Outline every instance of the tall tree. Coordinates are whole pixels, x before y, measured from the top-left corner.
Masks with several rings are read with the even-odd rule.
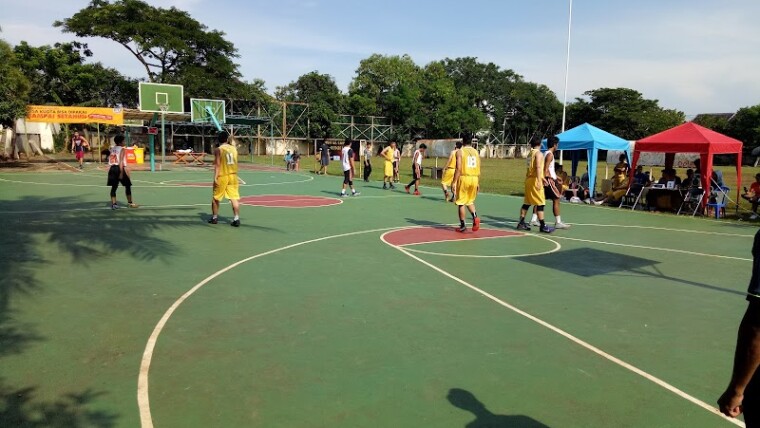
[[[317,71],[313,71],[300,77],[286,86],[278,88],[275,94],[276,98],[286,101],[304,102],[309,104],[310,138],[321,138],[329,136],[332,125],[337,119],[337,115],[342,111],[344,97],[337,86],[333,77],[327,74],[321,74]]]
[[[122,75],[114,69],[104,67],[99,63],[85,63],[86,58],[92,55],[86,44],[76,42],[57,44],[50,46],[32,47],[27,42],[22,42],[13,49],[18,66],[31,81],[32,87],[30,102],[36,104],[80,105],[95,106],[115,106],[119,104],[130,107],[135,107],[137,96],[137,82]]]
[[[760,104],[754,106],[746,107],[739,109],[736,114],[726,127],[726,133],[731,136],[743,142],[745,149],[752,149],[756,147],[760,147]]]
[[[425,135],[429,138],[449,138],[458,136],[463,132],[474,133],[490,125],[485,113],[478,108],[477,104],[473,102],[471,95],[462,90],[448,74],[442,62],[432,62],[425,67],[421,86]]]
[[[587,122],[628,140],[636,140],[665,130],[684,122],[685,118],[684,113],[679,111],[660,107],[657,100],[645,99],[641,93],[632,89],[624,88],[601,88],[585,92],[584,96],[589,99],[579,98],[568,106],[568,123],[571,127]]]
[[[388,117],[396,127],[403,128],[406,137],[416,136],[424,129],[424,119],[421,115],[421,89],[422,71],[408,55],[400,56],[386,56],[375,54],[361,61],[354,78],[349,87],[349,99],[352,106],[361,106],[365,111],[370,110],[372,106],[376,106],[374,114]]]
[[[210,30],[187,13],[174,7],[168,9],[152,6],[142,0],[119,0],[112,2],[105,0],[92,0],[89,5],[69,18],[53,23],[64,31],[73,33],[80,37],[99,37],[112,40],[127,49],[145,68],[147,78],[153,82],[184,84],[186,93],[195,96],[223,96],[234,90],[240,76],[237,65],[232,60],[238,56],[234,45],[225,39],[222,31]]]
[[[17,61],[12,49],[5,41],[0,39],[0,127],[12,127],[15,123],[15,119],[26,116],[26,107],[28,103],[28,99],[31,86],[29,81],[18,67]]]

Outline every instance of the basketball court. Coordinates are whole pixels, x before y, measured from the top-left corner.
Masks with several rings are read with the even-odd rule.
[[[439,189],[422,188],[423,197],[382,189],[382,182],[357,183],[362,196],[339,198],[341,178],[249,166],[241,171],[241,228],[230,228],[231,208],[223,203],[219,225],[209,225],[211,169],[201,167],[133,173],[135,209],[109,210],[105,168],[90,165],[84,172],[0,173],[0,220],[4,223],[0,323],[0,391],[16,411],[0,410],[0,426],[20,415],[49,412],[49,421],[65,424],[65,415],[77,415],[97,426],[461,427],[466,426],[563,427],[655,426],[713,427],[742,425],[717,415],[713,404],[729,380],[736,329],[746,306],[744,295],[751,268],[750,248],[756,228],[733,223],[564,204],[562,216],[573,228],[546,236],[514,229],[522,199],[484,193],[476,201],[484,224],[478,233],[455,234],[455,206],[443,202]]]

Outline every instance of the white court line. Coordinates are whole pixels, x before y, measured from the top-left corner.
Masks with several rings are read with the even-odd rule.
[[[81,208],[46,210],[11,211],[0,211],[0,215],[25,214],[34,214],[57,213],[71,212],[94,211],[100,211],[102,210],[111,211],[110,203],[101,207]],[[148,205],[140,205],[138,209],[141,210],[166,209],[179,208],[188,208],[200,206],[210,206],[209,202],[201,204],[188,204],[166,205],[156,205],[152,206]],[[129,208],[122,208],[120,209],[129,210],[136,210]]]
[[[155,347],[159,336],[170,318],[180,305],[202,287],[214,279],[240,265],[252,260],[308,244],[339,238],[363,234],[381,232],[398,229],[398,227],[392,227],[353,232],[313,239],[289,245],[252,256],[234,263],[212,274],[187,291],[170,306],[155,326],[146,344],[140,366],[138,378],[137,398],[142,428],[153,428],[153,422],[150,408],[149,389],[149,372]]]
[[[561,239],[573,241],[597,244],[633,248],[664,252],[668,252],[700,256],[743,261],[753,261],[753,259],[730,256],[719,255],[682,250],[658,247],[653,247],[640,245],[616,243],[610,242],[575,238],[565,237],[566,236],[551,235],[556,239]],[[490,222],[487,224],[514,224],[514,222]],[[684,230],[675,230],[679,232]],[[575,225],[574,223],[570,225]]]
[[[554,332],[598,355],[626,369],[631,371],[687,400],[733,424],[741,427],[745,427],[744,423],[736,419],[729,418],[724,415],[716,408],[692,396],[670,384],[590,344],[555,326],[532,315],[467,282],[420,258],[411,253],[406,249],[389,243],[384,239],[387,232],[380,237],[385,243],[428,267],[476,292],[506,308]]]
[[[689,251],[685,250],[672,249],[629,244],[614,243],[610,242],[591,240],[558,236],[554,236],[554,238],[580,242],[591,243],[605,245],[616,246],[649,250],[675,253],[692,255],[726,259],[752,262],[754,260],[750,258],[745,258],[719,255]]]
[[[516,238],[520,238],[528,236],[532,236],[531,235],[520,233],[515,233],[515,234],[500,236],[478,237],[473,235],[473,237],[464,238],[458,239],[448,239],[432,241],[428,241],[416,242],[407,244],[399,245],[401,247],[407,247],[421,245],[440,243],[457,242],[464,242],[485,240],[492,239]]]
[[[551,239],[544,236],[538,235],[525,234],[518,237],[533,237],[549,241],[555,245],[553,249],[541,252],[507,255],[482,255],[460,254],[453,254],[433,252],[408,248],[408,245],[402,246],[398,246],[399,248],[403,247],[406,251],[423,254],[447,257],[470,258],[512,258],[536,256],[546,255],[554,253],[561,249],[561,244]],[[481,238],[485,240],[490,238]],[[502,237],[506,239],[510,237]],[[481,239],[473,239],[475,241]]]
[[[626,225],[598,224],[570,223],[571,226],[580,226],[601,227],[622,228],[643,229],[678,232],[694,234],[700,234],[722,236],[744,237],[749,238],[754,238],[754,235],[736,234],[732,233],[716,232],[701,231],[685,229],[680,229],[660,227],[650,226]]]

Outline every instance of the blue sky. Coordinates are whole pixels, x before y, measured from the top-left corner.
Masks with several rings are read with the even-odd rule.
[[[528,80],[547,84],[562,100],[564,88],[568,0],[375,1],[323,0],[214,1],[188,0],[147,0],[151,4],[164,7],[173,6],[186,10],[210,28],[224,31],[239,50],[238,62],[245,79],[264,78],[270,91],[314,70],[332,75],[341,89],[346,90],[361,59],[373,54],[408,54],[420,65],[447,57],[472,56],[516,71]],[[743,106],[760,104],[760,0],[709,1],[705,0],[632,1],[574,0],[569,93],[570,100],[586,91],[601,87],[629,87],[640,91],[648,98],[658,99],[663,107],[680,109],[690,116],[702,112],[732,112]],[[52,27],[52,21],[70,16],[89,3],[83,0],[38,0],[31,2],[0,0],[0,36],[12,44],[24,40],[36,45],[72,40],[73,36]],[[134,77],[145,77],[138,63],[119,45],[105,40],[87,40],[95,53],[94,59]]]

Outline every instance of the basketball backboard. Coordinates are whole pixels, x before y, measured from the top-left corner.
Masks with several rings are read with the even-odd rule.
[[[144,82],[139,82],[139,110],[145,112],[164,113],[175,113],[184,114],[184,94],[182,85],[165,84]]]
[[[217,123],[224,124],[226,119],[225,114],[226,104],[224,100],[200,99],[191,98],[190,102],[191,110],[191,121],[195,123],[212,123],[214,121],[209,112],[210,110]]]

